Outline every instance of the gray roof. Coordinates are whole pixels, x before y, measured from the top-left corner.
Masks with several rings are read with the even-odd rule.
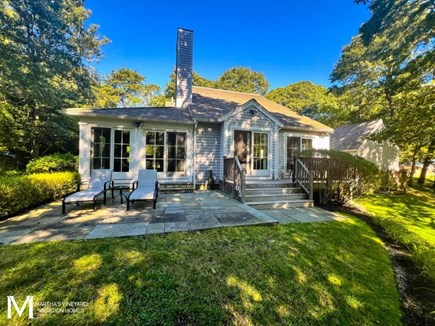
[[[383,129],[384,125],[382,119],[377,119],[379,120],[375,120],[358,124],[346,125],[342,127],[335,129],[331,136],[331,149],[338,150],[356,150],[360,147],[364,140]]]
[[[167,107],[142,107],[140,108],[102,108],[86,109],[76,108],[63,110],[64,113],[70,116],[102,117],[115,117],[121,119],[144,121],[162,121],[184,123],[193,124],[192,118],[190,114],[189,109],[185,108]]]
[[[278,120],[287,128],[302,130],[310,130],[330,133],[333,129],[308,117],[300,115],[293,111],[260,95],[225,90],[193,86],[192,103],[187,108],[167,107],[118,108],[100,108],[88,109],[74,108],[61,111],[68,116],[85,117],[112,117],[120,119],[127,119],[133,121],[163,121],[176,123],[193,124],[195,120],[201,122],[213,122],[218,123],[220,117],[236,109],[249,101],[254,100]]]

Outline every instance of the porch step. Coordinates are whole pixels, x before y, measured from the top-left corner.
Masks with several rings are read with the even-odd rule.
[[[248,180],[250,181],[246,181],[246,189],[269,188],[292,188],[296,187],[296,184],[289,180],[274,180],[262,181],[258,181]]]
[[[287,188],[247,188],[246,191],[246,195],[259,195],[257,196],[264,195],[273,195],[288,194],[292,194],[303,193],[302,189],[298,187],[289,187]]]
[[[273,194],[251,195],[245,195],[246,202],[251,203],[262,202],[281,201],[296,200],[307,199],[307,194],[305,193],[292,193],[288,194]]]
[[[274,201],[252,202],[251,203],[247,202],[246,204],[256,209],[283,209],[287,208],[304,207],[314,207],[314,200],[302,199],[300,200],[292,200]]]

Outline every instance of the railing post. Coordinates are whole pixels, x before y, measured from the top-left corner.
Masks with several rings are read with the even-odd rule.
[[[313,172],[315,171],[310,171],[309,176],[309,200],[313,200]]]
[[[232,197],[235,198],[236,192],[236,167],[237,169],[236,163],[237,165],[236,160],[236,158],[234,158],[233,161],[233,180],[232,193]]]

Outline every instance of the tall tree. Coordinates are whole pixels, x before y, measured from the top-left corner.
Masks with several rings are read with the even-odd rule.
[[[83,7],[83,1],[77,0],[50,1],[40,0],[0,0],[0,119],[3,125],[0,131],[0,147],[23,164],[31,157],[36,157],[51,151],[71,149],[69,144],[75,144],[77,135],[76,128],[69,120],[58,113],[60,109],[86,103],[91,95],[91,77],[87,67],[87,62],[98,59],[101,55],[100,46],[107,42],[107,39],[96,37],[97,26],[85,24],[91,13]]]
[[[269,87],[269,84],[265,77],[263,73],[257,72],[245,67],[235,67],[226,71],[219,77],[217,79],[215,83],[215,88],[223,89],[249,93],[256,93],[261,95],[265,95]]]
[[[433,139],[433,122],[435,118],[433,107],[435,100],[433,79],[435,74],[435,36],[433,27],[435,19],[435,3],[424,0],[356,0],[368,5],[372,13],[371,18],[361,27],[358,35],[352,39],[351,44],[344,48],[342,55],[331,76],[334,85],[333,91],[339,94],[344,94],[354,115],[357,120],[367,120],[379,117],[383,118],[386,126],[385,137],[392,137],[401,148],[412,146],[412,152],[417,153],[422,148],[429,146]],[[408,128],[410,121],[414,121],[413,128]],[[415,109],[410,111],[410,106]]]
[[[322,122],[333,127],[342,124],[345,119],[342,115],[339,114],[339,107],[337,98],[324,87],[308,81],[301,81],[282,88],[277,88],[273,90],[266,95],[267,98],[296,111],[303,115],[305,115]]]
[[[101,84],[95,87],[95,101],[92,106],[101,107],[130,107],[149,106],[153,98],[159,95],[160,87],[154,84],[145,84],[145,77],[138,73],[138,72],[128,68],[122,68],[116,71],[113,71],[106,76]]]

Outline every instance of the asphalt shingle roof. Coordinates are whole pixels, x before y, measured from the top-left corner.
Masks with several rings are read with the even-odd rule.
[[[332,129],[325,125],[308,117],[302,116],[291,110],[264,97],[257,94],[238,92],[193,86],[192,102],[187,108],[165,107],[120,108],[100,108],[86,109],[76,108],[63,110],[63,113],[70,116],[85,117],[115,117],[121,119],[159,121],[186,123],[192,123],[196,120],[202,122],[218,122],[219,117],[235,109],[251,100],[255,100],[265,109],[283,123],[284,127],[296,129],[305,129],[326,132],[332,132]]]
[[[346,125],[342,127],[335,129],[331,136],[331,149],[338,150],[356,150],[360,147],[364,140],[368,138],[372,135],[379,131],[384,127],[382,119],[380,119],[371,121],[358,124]]]

